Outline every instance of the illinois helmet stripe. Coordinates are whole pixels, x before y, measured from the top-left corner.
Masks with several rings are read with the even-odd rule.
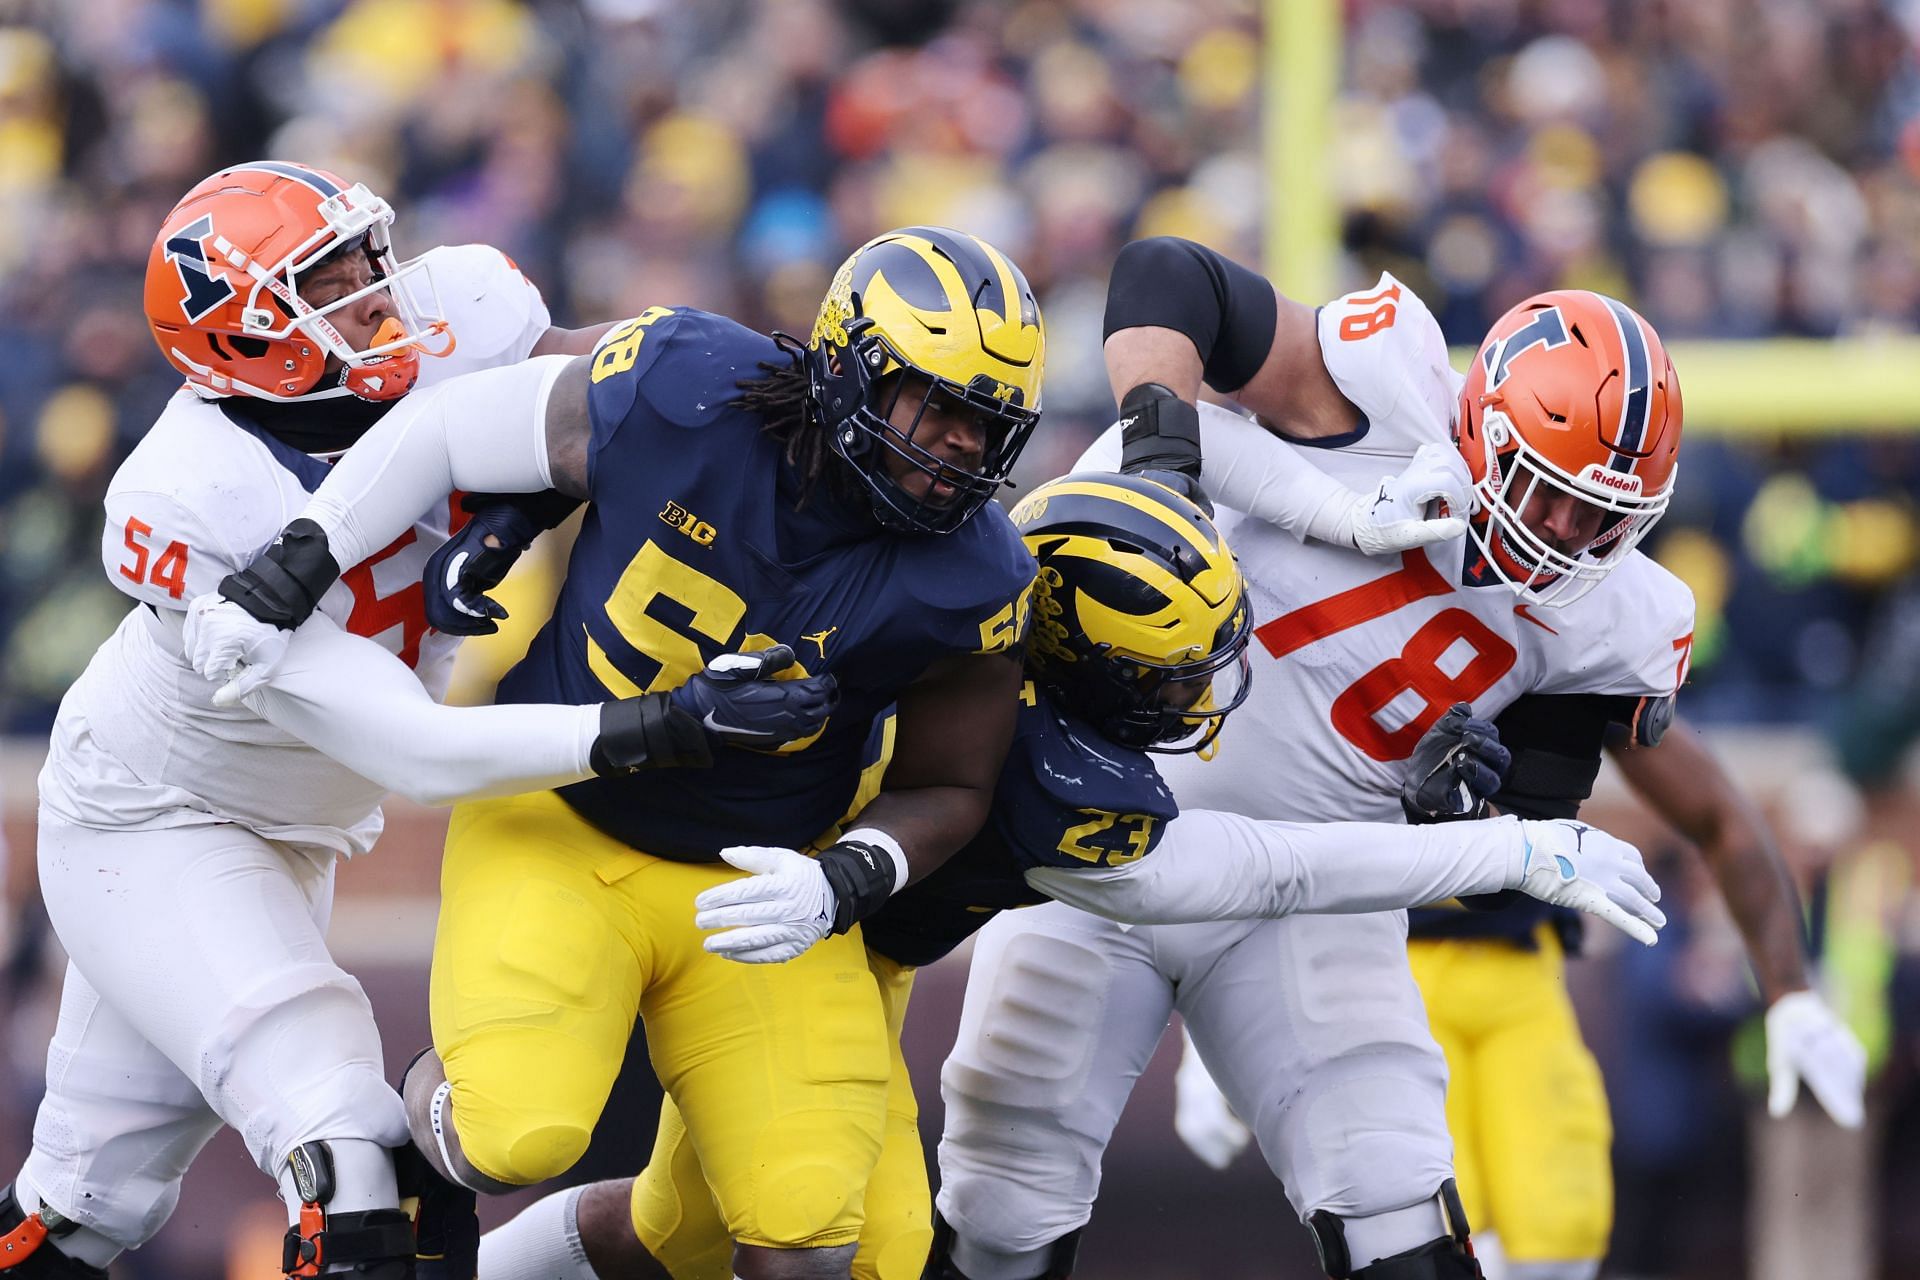
[[[314,190],[324,197],[338,196],[341,190],[337,185],[318,172],[301,166],[271,161],[258,161],[236,166],[235,170],[248,171],[265,171],[300,182]]]
[[[1651,404],[1650,364],[1645,337],[1635,316],[1621,302],[1598,294],[1611,313],[1621,336],[1627,362],[1625,391],[1620,422],[1614,445],[1615,457],[1608,462],[1611,470],[1631,472],[1638,455],[1643,451]]]

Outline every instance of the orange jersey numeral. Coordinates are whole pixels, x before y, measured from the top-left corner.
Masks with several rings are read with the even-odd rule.
[[[171,599],[179,600],[184,595],[189,548],[182,541],[170,540],[156,559],[152,557],[151,549],[147,544],[153,533],[152,526],[131,516],[126,522],[124,530],[124,544],[134,554],[132,562],[118,567],[118,572],[137,585],[150,584],[166,589]]]
[[[1510,670],[1518,657],[1515,647],[1469,612],[1456,608],[1442,611],[1415,631],[1397,656],[1389,658],[1362,675],[1335,700],[1330,712],[1331,725],[1352,745],[1378,761],[1402,760],[1454,702],[1475,700]],[[1309,644],[1389,614],[1418,601],[1450,593],[1452,587],[1421,551],[1403,553],[1401,570],[1308,605],[1261,625],[1254,634],[1274,658],[1281,658]],[[1376,716],[1407,691],[1421,698],[1421,710],[1397,730],[1383,729]],[[1447,675],[1438,662],[1455,643],[1465,641],[1474,654],[1457,675]]]

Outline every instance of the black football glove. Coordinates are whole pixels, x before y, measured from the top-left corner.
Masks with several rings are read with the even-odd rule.
[[[1145,382],[1128,392],[1121,406],[1122,450],[1121,473],[1144,476],[1184,495],[1211,517],[1213,508],[1199,481],[1202,466],[1198,409],[1162,384]]]
[[[621,774],[654,767],[709,767],[716,747],[725,745],[768,752],[818,733],[838,703],[837,680],[830,674],[793,680],[776,680],[775,675],[793,665],[795,658],[790,646],[778,645],[758,652],[722,654],[678,688],[603,704],[600,736],[593,749],[591,763],[598,774]]]
[[[579,501],[551,491],[545,493],[517,495],[467,494],[461,506],[472,514],[469,521],[431,556],[423,574],[423,606],[427,622],[441,633],[466,636],[495,633],[508,611],[488,596],[540,532],[556,526],[579,505]]]
[[[1408,762],[1408,772],[1401,790],[1401,802],[1408,821],[1415,824],[1483,818],[1489,813],[1488,799],[1500,789],[1510,762],[1510,753],[1499,741],[1497,728],[1490,721],[1474,718],[1468,702],[1455,703],[1418,742]]]

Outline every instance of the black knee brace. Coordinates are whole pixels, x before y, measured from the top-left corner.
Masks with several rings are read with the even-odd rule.
[[[76,1260],[61,1252],[56,1242],[62,1236],[74,1230],[76,1225],[50,1209],[44,1208],[32,1214],[25,1213],[10,1185],[0,1191],[0,1276],[8,1280],[107,1280],[107,1271]]]
[[[934,1237],[927,1264],[921,1280],[969,1280],[952,1260],[952,1248],[956,1233],[936,1209],[933,1216]],[[1056,1239],[1050,1247],[1046,1268],[1035,1280],[1070,1280],[1084,1226]]]
[[[447,1180],[434,1169],[417,1147],[411,1144],[395,1151],[396,1173],[403,1211],[411,1217],[414,1233],[415,1280],[475,1280],[480,1231],[477,1219],[477,1197],[474,1191]]]
[[[1324,1271],[1335,1280],[1483,1280],[1484,1275],[1472,1252],[1469,1224],[1453,1178],[1445,1180],[1438,1192],[1447,1226],[1447,1234],[1411,1250],[1374,1261],[1358,1270],[1353,1269],[1340,1217],[1322,1209],[1309,1216],[1308,1223]]]
[[[327,1208],[335,1189],[332,1152],[325,1141],[314,1141],[297,1146],[288,1158],[301,1204],[299,1223],[289,1227],[283,1242],[283,1271],[286,1277],[360,1276],[368,1280],[411,1280],[414,1275],[414,1234],[411,1219],[398,1208],[332,1213]]]

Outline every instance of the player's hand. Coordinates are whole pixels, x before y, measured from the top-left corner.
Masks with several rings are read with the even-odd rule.
[[[774,676],[794,665],[795,655],[788,645],[776,645],[762,651],[721,655],[669,694],[673,711],[692,717],[714,743],[765,751],[774,750],[817,734],[833,711],[838,701],[837,681],[831,674],[780,681]]]
[[[1486,817],[1488,799],[1499,790],[1510,763],[1510,753],[1499,741],[1497,728],[1489,721],[1473,717],[1470,703],[1456,702],[1417,743],[1409,759],[1407,775],[1401,787],[1401,803],[1409,822],[1417,824]]]
[[[1766,1012],[1765,1023],[1769,1085],[1768,1110],[1775,1119],[1791,1112],[1802,1080],[1835,1122],[1846,1129],[1857,1129],[1863,1124],[1867,1054],[1860,1042],[1816,992],[1800,990],[1780,997]]]
[[[187,663],[207,679],[222,682],[211,698],[216,707],[230,707],[270,680],[291,639],[292,632],[254,618],[246,609],[214,591],[195,597],[188,606],[184,628],[184,650]]]
[[[1212,1078],[1183,1026],[1181,1060],[1176,1072],[1174,1126],[1180,1141],[1201,1160],[1215,1170],[1225,1170],[1251,1141],[1251,1131],[1236,1115]]]
[[[724,930],[703,940],[706,951],[745,963],[780,963],[799,956],[831,932],[837,903],[832,888],[816,860],[790,849],[766,846],[735,846],[721,850],[722,859],[751,875],[703,891],[695,898],[696,926],[704,930]]]
[[[492,634],[498,631],[498,621],[508,616],[506,609],[488,596],[542,530],[530,516],[507,502],[496,502],[474,508],[467,524],[429,557],[423,576],[423,605],[427,622],[441,633],[466,636]]]
[[[1601,918],[1645,945],[1652,946],[1667,919],[1655,904],[1662,894],[1634,846],[1586,824],[1571,820],[1521,821],[1523,844],[1506,884],[1543,901],[1577,909]]]
[[[1341,519],[1340,531],[1332,541],[1339,542],[1343,534],[1354,548],[1370,556],[1393,554],[1465,536],[1473,499],[1471,476],[1457,449],[1447,444],[1432,442],[1422,445],[1399,475],[1383,477],[1373,491],[1356,495],[1352,507]],[[1429,514],[1435,501],[1445,502],[1448,514],[1442,516]]]

